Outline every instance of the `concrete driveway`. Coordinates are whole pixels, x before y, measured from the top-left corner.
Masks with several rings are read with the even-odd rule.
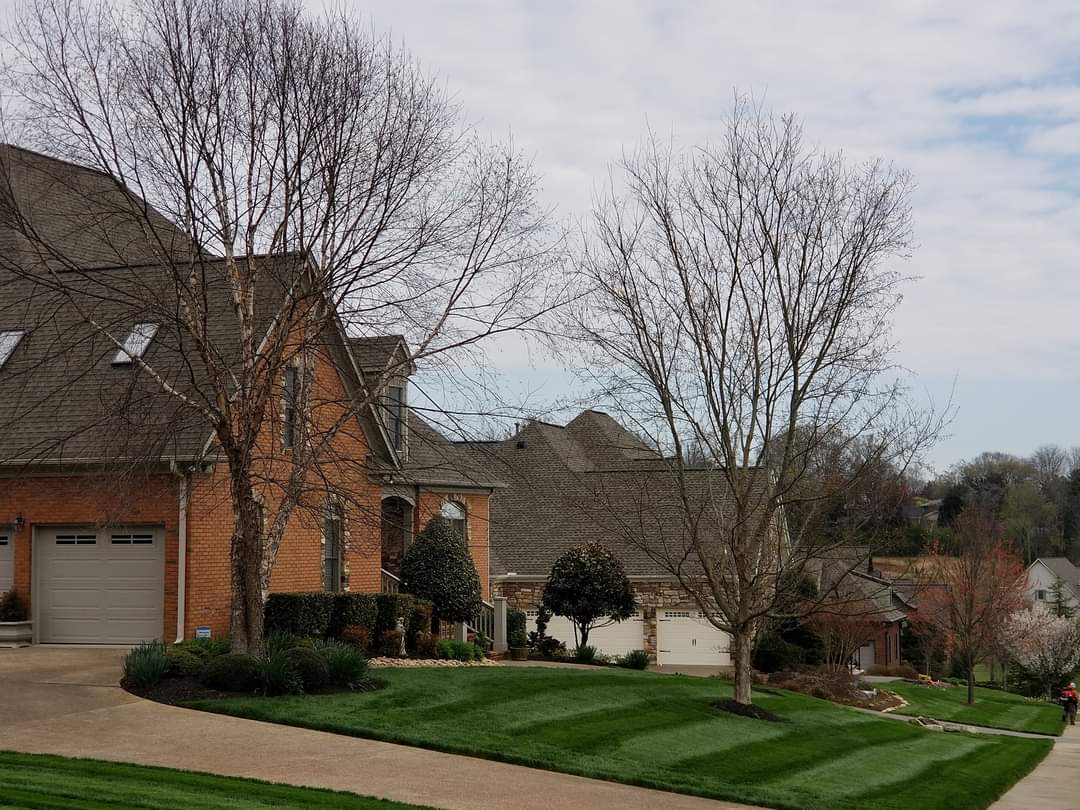
[[[135,698],[118,687],[123,650],[35,647],[0,651],[0,749],[155,765],[346,791],[453,810],[569,810],[573,808],[618,807],[631,810],[662,807],[671,810],[747,810],[747,806],[700,799],[473,758],[182,709]]]

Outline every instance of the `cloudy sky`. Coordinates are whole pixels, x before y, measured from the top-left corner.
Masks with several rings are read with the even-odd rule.
[[[647,125],[689,144],[717,134],[735,91],[751,93],[776,111],[801,115],[810,140],[829,150],[842,149],[852,157],[881,156],[912,172],[917,184],[913,207],[917,249],[903,271],[921,277],[908,291],[895,326],[902,364],[918,374],[923,391],[941,404],[955,387],[956,419],[931,460],[940,468],[988,448],[1026,454],[1041,443],[1080,444],[1080,5],[1071,2],[1009,3],[839,3],[506,2],[420,3],[389,0],[355,6],[382,32],[389,32],[442,77],[481,128],[497,134],[511,133],[543,174],[546,199],[565,217],[584,216],[611,160],[640,139]],[[560,372],[541,368],[509,370],[558,389]]]

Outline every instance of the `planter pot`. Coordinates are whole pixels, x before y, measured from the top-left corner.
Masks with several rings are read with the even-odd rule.
[[[510,654],[511,660],[518,661],[523,661],[528,660],[529,651],[529,647],[512,647],[510,650]]]
[[[12,622],[0,622],[0,648],[22,647],[29,646],[32,641],[32,622],[28,620],[26,621]]]

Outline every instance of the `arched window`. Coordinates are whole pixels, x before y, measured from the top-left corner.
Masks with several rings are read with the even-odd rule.
[[[443,502],[440,512],[443,517],[449,522],[455,534],[464,542],[467,538],[467,515],[465,507],[461,502],[448,500]]]

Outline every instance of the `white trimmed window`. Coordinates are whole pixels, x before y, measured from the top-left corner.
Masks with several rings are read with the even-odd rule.
[[[115,365],[131,364],[135,359],[141,359],[159,328],[159,323],[140,323],[135,325],[125,340],[123,346],[115,355],[112,362]]]
[[[323,554],[324,590],[330,592],[336,592],[344,590],[343,565],[344,525],[344,507],[340,500],[333,498],[327,502],[324,531],[324,550]]]
[[[448,500],[443,502],[440,513],[450,524],[456,536],[465,541],[467,537],[467,513],[464,505],[458,501]]]
[[[391,385],[386,388],[381,400],[386,428],[393,446],[395,450],[402,451],[405,433],[405,387],[398,385]]]
[[[298,368],[294,366],[287,366],[284,371],[283,388],[283,422],[282,445],[287,450],[293,447],[297,438],[298,402]]]
[[[23,330],[9,330],[5,331],[0,331],[0,369],[6,363],[25,334]]]

